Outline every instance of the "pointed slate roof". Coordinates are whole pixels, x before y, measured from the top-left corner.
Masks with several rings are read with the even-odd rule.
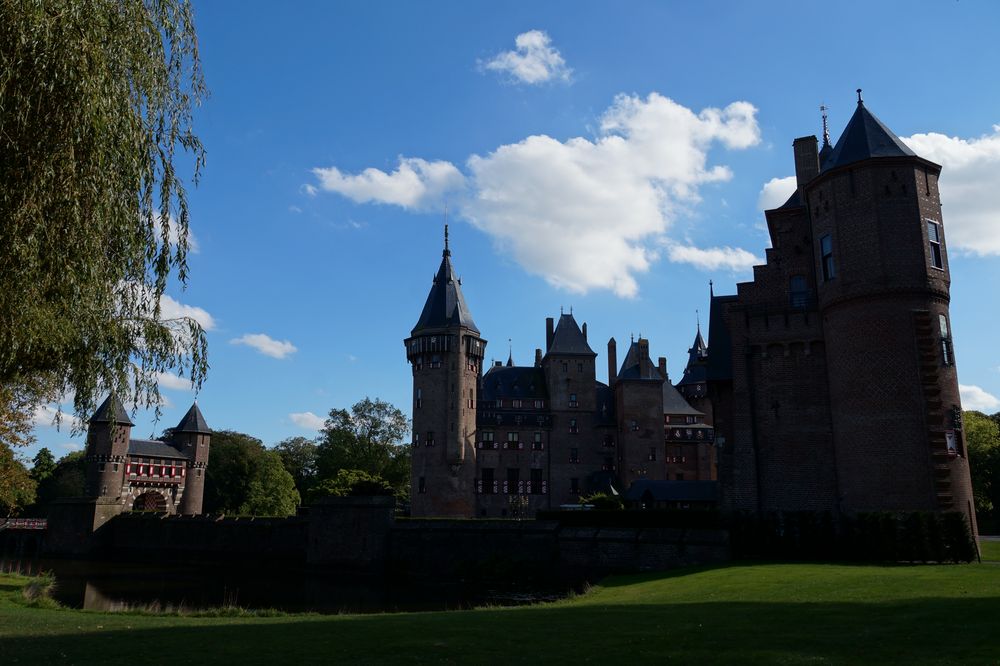
[[[822,165],[822,172],[874,157],[916,157],[915,153],[910,149],[887,127],[867,109],[861,99],[859,90],[859,97],[857,109],[840,137]]]
[[[680,386],[698,383],[705,382],[707,378],[707,365],[708,349],[701,334],[699,325],[692,347],[688,351],[690,355],[681,380],[677,385]]]
[[[567,354],[585,354],[597,356],[590,347],[580,328],[572,314],[562,314],[554,330],[552,343],[546,353]]]
[[[119,399],[110,394],[98,408],[90,419],[89,423],[107,423],[111,422],[130,426],[134,425],[131,421],[123,405]]]
[[[465,327],[479,335],[479,330],[474,323],[461,291],[459,279],[455,275],[450,259],[451,254],[448,244],[446,230],[445,245],[442,261],[417,324],[411,331],[411,335],[416,335],[421,331],[431,329],[442,329],[457,326]]]
[[[648,372],[643,375],[638,342],[633,341],[625,357],[617,377],[618,380],[642,379],[661,380],[666,380],[660,375],[658,367],[647,356],[647,364]]]
[[[197,404],[198,403],[194,403],[182,419],[175,429],[175,432],[201,433],[210,434],[212,431],[208,426]]]
[[[676,388],[666,380],[663,385],[663,410],[664,414],[675,415],[682,415],[703,416],[704,413],[692,407],[684,398]]]

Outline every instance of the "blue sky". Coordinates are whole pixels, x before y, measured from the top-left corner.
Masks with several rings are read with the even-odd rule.
[[[827,103],[834,141],[855,109],[855,88],[863,88],[867,106],[922,156],[945,165],[941,188],[952,273],[952,319],[965,408],[1000,411],[1000,353],[995,342],[1000,265],[1000,89],[998,85],[1000,3],[915,1],[875,3],[345,2],[329,3],[197,2],[196,9],[202,60],[211,94],[197,114],[197,129],[209,158],[199,187],[189,190],[196,247],[188,289],[171,291],[170,309],[196,314],[209,328],[211,372],[197,400],[212,428],[241,430],[272,444],[292,435],[312,436],[325,413],[371,395],[410,410],[410,375],[402,344],[418,317],[440,256],[446,207],[454,258],[472,314],[488,343],[487,358],[507,359],[509,342],[516,362],[527,364],[544,340],[544,319],[568,308],[584,323],[603,369],[606,339],[643,334],[677,380],[695,331],[695,311],[707,312],[709,279],[718,293],[732,293],[768,244],[760,207],[780,204],[793,173],[791,143],[798,136],[821,133],[819,104]],[[177,422],[195,396],[170,376],[161,387],[168,401],[159,424],[139,411],[133,436],[147,436]],[[48,425],[46,409],[38,410],[37,440],[60,456],[83,441]]]

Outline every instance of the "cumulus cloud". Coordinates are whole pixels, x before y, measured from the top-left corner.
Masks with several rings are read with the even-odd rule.
[[[35,427],[55,427],[60,429],[67,427],[74,429],[81,429],[84,425],[81,420],[66,413],[60,413],[59,409],[55,406],[50,404],[36,406],[32,415],[32,422]]]
[[[989,393],[980,387],[975,385],[963,385],[959,385],[961,399],[963,408],[967,410],[974,410],[991,413],[1000,409],[1000,399]]]
[[[338,193],[358,203],[372,202],[394,204],[405,208],[420,210],[431,208],[438,204],[445,194],[463,187],[465,179],[454,165],[446,161],[429,161],[419,158],[400,157],[398,166],[391,174],[375,168],[369,168],[356,175],[345,174],[335,167],[312,169],[323,190]]]
[[[904,142],[919,155],[943,166],[940,183],[941,197],[944,206],[946,238],[950,247],[982,256],[1000,254],[1000,209],[997,205],[997,193],[1000,189],[1000,125],[994,125],[991,133],[976,138],[966,139],[935,133],[918,134],[902,138]]]
[[[164,388],[189,391],[194,389],[190,379],[182,377],[170,372],[162,372],[156,374],[156,379],[159,387]]]
[[[727,269],[734,272],[748,270],[756,264],[762,264],[763,260],[745,250],[726,246],[722,247],[701,248],[681,245],[670,245],[667,249],[668,258],[675,263],[686,263],[705,271],[716,271],[720,269]]]
[[[760,211],[775,209],[785,203],[795,190],[797,186],[795,175],[782,178],[773,178],[763,185],[759,193],[757,205]]]
[[[180,230],[179,225],[174,217],[170,216],[168,219],[168,240],[171,245],[176,246],[178,242]],[[191,252],[196,254],[200,251],[200,247],[198,241],[193,232],[189,226],[187,239],[188,243],[188,248]]]
[[[202,308],[181,303],[175,299],[168,295],[163,295],[160,300],[160,306],[161,318],[165,320],[176,319],[184,317],[190,318],[198,322],[206,331],[214,329],[216,325],[213,316]]]
[[[290,413],[289,417],[295,425],[308,430],[318,431],[322,429],[324,425],[324,419],[309,411],[300,413]]]
[[[298,350],[290,341],[279,341],[272,338],[265,334],[258,333],[256,334],[246,334],[238,338],[230,339],[231,344],[245,345],[255,349],[262,354],[278,359],[283,359]]]
[[[502,52],[487,61],[478,63],[481,69],[498,72],[515,82],[536,85],[555,80],[570,81],[572,71],[567,65],[559,51],[552,46],[550,36],[545,32],[538,29],[519,34],[515,39],[515,50]]]
[[[598,135],[592,139],[578,137],[563,141],[544,135],[532,135],[517,143],[503,145],[487,155],[469,156],[465,178],[456,168],[441,169],[450,184],[462,177],[465,189],[458,200],[459,215],[493,238],[495,245],[530,272],[544,277],[551,285],[577,293],[606,288],[625,298],[637,295],[636,274],[646,271],[659,256],[658,248],[670,243],[666,233],[673,222],[699,202],[702,185],[731,179],[728,167],[708,164],[708,151],[717,145],[734,150],[756,145],[760,140],[755,107],[746,102],[735,102],[722,109],[708,108],[697,113],[668,98],[654,93],[645,98],[620,94],[601,118]],[[431,189],[414,186],[401,194],[396,188],[367,187],[378,179],[361,175],[347,177],[335,169],[317,169],[315,174],[337,173],[324,187],[359,201],[391,203],[407,208],[432,208]],[[745,267],[753,262],[749,253],[734,248],[678,249],[667,253],[667,259],[704,266]],[[339,186],[345,183],[359,183],[359,190]],[[402,158],[399,173],[411,159]]]

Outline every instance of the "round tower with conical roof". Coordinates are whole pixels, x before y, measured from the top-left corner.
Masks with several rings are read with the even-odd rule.
[[[211,432],[197,404],[194,403],[173,431],[173,445],[181,451],[187,458],[184,481],[184,486],[177,512],[183,514],[197,515],[202,513],[204,488],[211,441]]]
[[[918,156],[864,106],[859,89],[856,111],[839,139],[820,165],[813,139],[810,165],[795,165],[806,172],[804,191],[812,228],[817,289],[829,367],[829,384],[840,507],[848,512],[872,510],[957,510],[966,513],[974,530],[975,524],[949,315],[950,274],[938,186],[940,166]]]
[[[85,458],[86,462],[86,497],[117,499],[122,496],[126,461],[131,431],[133,424],[120,400],[115,396],[109,395],[89,420]]]
[[[404,342],[413,377],[413,425],[411,487],[411,515],[416,516],[438,516],[471,517],[475,515],[476,472],[475,455],[476,411],[479,386],[486,344],[473,320],[462,293],[460,280],[452,268],[447,226],[445,226],[445,244],[442,260],[417,324]]]

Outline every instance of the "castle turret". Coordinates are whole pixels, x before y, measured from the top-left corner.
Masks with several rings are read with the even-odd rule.
[[[211,436],[212,431],[208,426],[197,404],[194,403],[173,431],[173,443],[187,459],[183,492],[177,513],[196,515],[202,513],[205,478],[209,455]]]
[[[470,517],[475,515],[475,438],[478,390],[486,344],[473,320],[461,291],[461,282],[453,270],[446,226],[443,257],[418,322],[404,343],[413,374],[413,448],[411,482],[411,513],[415,516],[443,516]]]
[[[961,420],[961,409],[952,343],[949,298],[950,277],[938,185],[941,167],[916,155],[864,106],[859,89],[857,109],[843,133],[822,164],[821,172],[802,186],[812,228],[818,303],[825,336],[840,508],[849,511],[880,510],[957,510],[966,512],[973,527],[975,523]]]
[[[617,376],[614,388],[618,418],[619,440],[618,452],[619,462],[619,477],[624,488],[628,488],[636,480],[666,480],[664,432],[663,387],[666,378],[650,360],[648,340],[641,337],[631,343]]]
[[[109,395],[96,411],[89,421],[86,451],[86,493],[88,497],[107,498],[121,498],[124,484],[125,464],[127,456],[132,424],[124,407],[117,397]]]

